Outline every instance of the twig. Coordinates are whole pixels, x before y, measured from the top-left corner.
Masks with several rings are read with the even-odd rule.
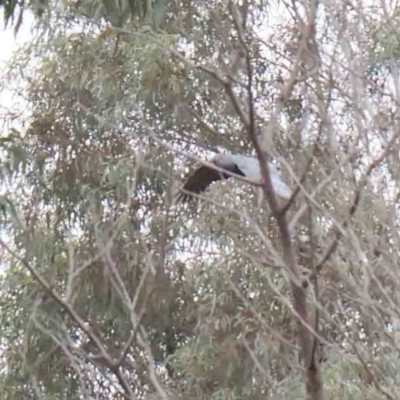
[[[124,375],[119,368],[115,368],[112,358],[107,352],[100,339],[94,332],[90,325],[82,319],[70,305],[70,304],[64,301],[60,294],[58,294],[38,272],[31,266],[27,260],[16,253],[0,238],[0,245],[10,254],[15,258],[31,273],[34,278],[43,288],[66,312],[95,345],[105,363],[109,369],[113,371],[129,399],[134,399],[135,397],[133,392],[126,380]]]
[[[349,224],[352,218],[356,212],[361,199],[362,193],[369,177],[375,168],[385,159],[392,147],[392,146],[398,138],[400,134],[400,129],[397,129],[392,135],[386,147],[376,159],[370,163],[360,182],[359,189],[355,193],[354,199],[348,213],[348,218],[344,221],[342,226],[344,231]],[[338,245],[339,241],[343,235],[342,231],[337,230],[334,238],[324,254],[319,261],[316,266],[316,271],[318,272],[322,269],[323,265],[327,262],[335,251]]]
[[[367,363],[361,355],[355,343],[351,342],[352,347],[357,356],[361,363],[364,369],[365,370],[372,381],[377,390],[383,394],[387,399],[391,400],[395,400],[395,398],[382,387],[379,382],[376,378],[374,374],[370,369]]]

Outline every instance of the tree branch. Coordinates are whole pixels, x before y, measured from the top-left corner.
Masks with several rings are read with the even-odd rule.
[[[102,359],[105,364],[116,376],[127,397],[133,400],[135,397],[133,392],[126,380],[126,378],[119,368],[116,368],[112,359],[103,345],[101,340],[94,332],[89,323],[83,320],[71,306],[71,305],[64,300],[59,293],[57,293],[39,273],[31,266],[27,260],[16,253],[0,238],[0,245],[11,255],[16,259],[31,273],[34,278],[49,295],[52,298],[62,307],[71,318],[87,336],[95,345],[100,354]]]

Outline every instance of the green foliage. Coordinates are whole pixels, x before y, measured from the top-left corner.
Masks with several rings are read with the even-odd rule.
[[[6,27],[10,19],[11,20],[13,21],[16,16],[17,11],[19,11],[16,24],[16,32],[20,26],[22,22],[23,13],[22,8],[23,10],[25,1],[5,0],[1,0],[0,5],[3,9],[4,17],[4,23]]]
[[[200,158],[220,146],[239,153],[252,150],[238,107],[247,116],[253,108],[257,132],[263,133],[271,156],[281,156],[293,169],[281,172],[293,188],[309,164],[300,193],[287,215],[297,262],[303,272],[311,324],[321,341],[322,377],[327,398],[366,399],[395,398],[399,390],[397,346],[398,304],[398,223],[396,197],[399,167],[398,151],[388,152],[366,182],[360,179],[396,127],[396,98],[382,94],[368,78],[369,68],[385,78],[385,62],[396,58],[394,30],[373,31],[372,15],[365,13],[370,28],[354,36],[353,13],[332,24],[322,13],[314,40],[302,43],[304,26],[297,20],[276,17],[280,10],[270,3],[133,1],[115,3],[92,1],[53,3],[43,13],[37,36],[16,56],[7,75],[9,83],[17,86],[26,106],[24,123],[6,120],[0,140],[1,194],[0,198],[1,276],[0,305],[0,383],[3,399],[101,399],[135,397],[142,399],[297,399],[305,397],[303,369],[289,273],[285,265],[280,231],[265,201],[260,201],[258,189],[231,179],[212,186],[205,196],[210,200],[184,205],[173,203],[186,161],[185,152]],[[366,64],[365,71],[350,75],[348,41]],[[317,284],[312,276],[313,268],[327,253],[336,237],[342,238],[319,270]],[[248,98],[249,70],[243,52],[247,51],[251,67],[254,99]],[[341,16],[341,5],[332,3],[326,15]],[[293,83],[290,98],[284,100],[281,87]],[[366,51],[370,43],[380,43],[374,50]],[[355,205],[356,192],[365,189]],[[304,47],[304,59],[295,59]]]

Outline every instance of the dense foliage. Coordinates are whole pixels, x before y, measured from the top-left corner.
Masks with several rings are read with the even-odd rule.
[[[85,1],[42,3],[33,40],[18,51],[4,75],[2,88],[15,91],[20,105],[7,104],[0,140],[1,197],[0,384],[3,399],[134,399],[284,399],[315,398],[305,386],[303,372],[309,366],[302,356],[294,285],[303,288],[308,308],[307,328],[314,341],[315,368],[320,369],[326,399],[397,399],[400,392],[398,234],[399,125],[398,8],[378,8],[359,2],[357,7],[340,1],[294,3],[217,1]],[[262,134],[262,144],[293,189],[301,187],[285,214],[301,283],[287,264],[285,244],[276,214],[259,189],[232,179],[212,186],[202,200],[186,205],[176,203],[175,196],[183,178],[198,165],[195,161],[221,149],[245,153],[255,152],[250,133]]]

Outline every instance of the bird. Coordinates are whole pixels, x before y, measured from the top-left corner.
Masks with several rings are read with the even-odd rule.
[[[206,165],[201,166],[186,180],[178,197],[178,201],[184,203],[189,201],[193,198],[192,194],[199,194],[205,191],[211,183],[232,177],[232,173],[246,178],[252,181],[256,184],[262,184],[263,180],[260,168],[258,157],[247,156],[239,154],[234,154],[216,153],[211,160],[211,163],[220,168],[227,171],[229,173],[224,173]],[[280,178],[277,168],[274,164],[268,162],[268,166],[273,188],[275,192],[279,197],[287,199],[291,196],[291,191],[287,184]]]

